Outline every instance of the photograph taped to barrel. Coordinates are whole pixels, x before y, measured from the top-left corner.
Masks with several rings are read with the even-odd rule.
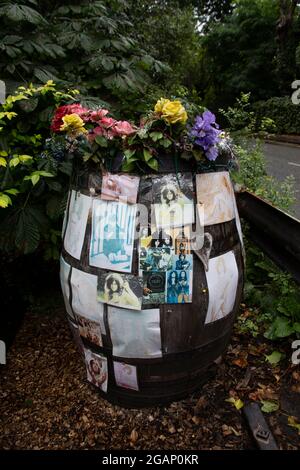
[[[131,273],[135,227],[136,205],[130,205],[117,202],[109,202],[93,199],[92,222],[92,233],[90,245],[90,252],[89,261],[91,266],[115,271]]]
[[[84,346],[79,333],[78,325],[69,320],[69,324],[74,340],[77,347],[81,355],[85,356],[84,351]]]
[[[192,286],[193,272],[192,270],[188,271],[183,270],[179,271],[175,269],[166,273],[167,278],[166,287],[165,303],[172,304],[177,304],[192,303]]]
[[[143,305],[152,304],[157,305],[165,303],[165,294],[166,276],[166,272],[155,272],[143,272]]]
[[[146,309],[138,311],[108,306],[107,316],[112,344],[113,357],[128,358],[155,358],[162,357],[161,333],[160,324],[160,308],[150,309]]]
[[[60,281],[66,310],[70,317],[74,319],[74,315],[70,304],[70,292],[69,281],[68,281],[71,268],[71,266],[67,263],[66,262],[62,256],[60,258]]]
[[[104,173],[102,179],[101,199],[105,200],[114,201],[118,201],[130,204],[136,203],[139,184],[140,179],[138,176],[134,176],[122,174],[118,174]]]
[[[173,256],[173,251],[171,248],[167,248],[161,247],[163,248],[140,248],[139,257],[139,271],[142,272],[152,271],[153,272],[163,272],[168,270],[172,268]]]
[[[142,300],[142,279],[139,277],[131,275],[127,275],[116,273],[101,273],[98,277],[98,294],[97,298],[99,302],[101,302],[125,308],[129,308],[137,310],[141,310]]]
[[[76,259],[80,260],[85,234],[88,216],[91,205],[91,198],[73,190],[71,194],[69,208],[69,218],[67,224],[64,240],[64,247],[67,253],[68,253]]]
[[[106,330],[104,322],[104,312],[103,305],[97,301],[97,292],[98,276],[73,268],[72,269],[71,277],[72,299],[72,306],[74,313],[91,320],[93,320],[99,323],[103,334],[106,334]]]
[[[85,351],[85,359],[87,374],[87,378],[89,382],[90,382],[99,388],[104,392],[107,392],[108,373],[107,366],[107,358],[101,354],[97,354],[86,348],[85,347],[84,353]]]
[[[102,340],[102,335],[100,325],[100,323],[77,314],[75,314],[75,317],[77,321],[79,333],[81,336],[90,342],[100,347],[103,345]]]
[[[124,363],[113,361],[115,379],[117,386],[128,389],[139,391],[138,383],[137,378],[137,370],[136,366],[134,366]]]
[[[193,188],[192,173],[187,173],[185,174],[178,174],[178,178],[172,174],[154,178],[153,187],[154,202],[155,224],[157,228],[180,227],[194,223],[194,211]]]

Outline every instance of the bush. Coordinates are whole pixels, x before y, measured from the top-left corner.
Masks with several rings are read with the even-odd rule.
[[[293,104],[290,97],[275,97],[266,101],[262,101],[258,102],[253,105],[253,110],[256,116],[257,123],[260,125],[261,121],[265,118],[270,118],[275,122],[276,128],[276,132],[279,134],[300,134],[300,119],[299,106]]]

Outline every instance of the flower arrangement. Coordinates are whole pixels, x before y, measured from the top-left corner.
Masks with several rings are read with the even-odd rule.
[[[79,104],[66,105],[58,107],[53,117],[51,127],[52,137],[47,143],[47,152],[56,159],[62,160],[67,153],[71,158],[78,157],[83,163],[92,162],[110,170],[117,158],[120,163],[121,171],[144,173],[150,168],[155,171],[159,171],[159,163],[163,155],[167,154],[193,161],[197,166],[214,165],[220,154],[227,153],[230,161],[233,156],[232,147],[229,136],[220,130],[214,114],[207,110],[193,119],[189,117],[185,108],[180,101],[161,98],[147,115],[141,118],[140,123],[136,125],[127,121],[117,120],[112,117],[107,109],[100,108],[92,110],[84,107]]]

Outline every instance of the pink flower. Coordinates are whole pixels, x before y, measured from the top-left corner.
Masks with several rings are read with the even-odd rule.
[[[99,109],[95,111],[91,111],[89,114],[88,119],[93,122],[97,122],[102,120],[109,112],[108,110],[104,109]]]
[[[114,124],[114,129],[117,135],[120,136],[126,136],[130,135],[135,132],[135,130],[129,122],[125,121],[117,121],[115,125]]]
[[[100,122],[99,124],[106,128],[109,128],[115,125],[118,122],[114,119],[109,117],[103,117]]]

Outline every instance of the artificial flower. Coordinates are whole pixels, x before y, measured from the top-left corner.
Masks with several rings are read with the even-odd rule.
[[[63,124],[63,117],[66,115],[74,114],[74,113],[80,116],[82,116],[90,111],[88,109],[83,107],[79,104],[72,104],[70,105],[66,105],[58,107],[52,120],[51,126],[51,130],[56,133],[60,132],[61,131],[61,127]]]
[[[154,110],[163,120],[169,124],[174,124],[178,123],[185,124],[188,118],[187,113],[184,107],[179,100],[171,101],[167,99],[161,98],[156,104]]]
[[[218,155],[218,150],[217,145],[220,141],[220,134],[221,132],[218,128],[220,127],[216,123],[216,118],[214,114],[209,111],[205,111],[200,117],[200,115],[196,117],[194,125],[189,134],[193,140],[195,145],[201,147],[204,151],[207,158],[211,161],[215,161]]]
[[[60,130],[72,135],[75,136],[79,135],[81,133],[87,133],[87,131],[84,127],[84,122],[78,114],[72,113],[74,114],[65,115],[62,119],[63,123],[61,127],[60,126]]]
[[[87,119],[93,122],[98,122],[102,120],[109,112],[108,110],[100,108],[100,109],[93,111],[91,111],[88,115]]]
[[[114,126],[114,130],[117,136],[128,136],[134,133],[136,131],[128,121],[117,121],[115,125]]]

